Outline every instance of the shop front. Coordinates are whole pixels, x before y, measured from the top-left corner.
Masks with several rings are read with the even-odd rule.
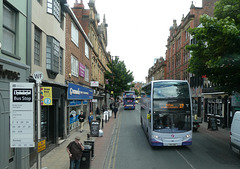
[[[87,116],[88,116],[91,110],[92,104],[93,94],[93,90],[90,88],[86,87],[71,83],[68,83],[67,100],[68,100],[67,107],[67,120],[68,128],[67,133],[69,134],[72,130],[77,128],[79,125],[78,116],[82,110],[86,118],[84,119],[87,120]]]
[[[228,124],[229,116],[229,108],[226,106],[230,105],[228,103],[228,95],[223,92],[216,92],[212,93],[203,93],[204,95],[204,121],[207,122],[208,122],[209,118],[211,117],[215,118],[217,125],[224,128],[225,127],[229,127],[229,122]]]

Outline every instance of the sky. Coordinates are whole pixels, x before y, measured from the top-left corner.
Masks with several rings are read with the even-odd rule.
[[[95,0],[95,6],[97,11],[100,16],[100,23],[102,23],[104,14],[108,25],[107,31],[108,41],[107,51],[113,56],[119,56],[119,59],[125,63],[127,70],[133,71],[134,81],[141,82],[146,82],[145,78],[148,74],[148,70],[154,65],[154,59],[162,57],[165,59],[167,40],[170,34],[169,29],[173,24],[173,20],[177,20],[177,25],[180,25],[182,17],[187,15],[190,11],[190,7],[192,3],[197,7],[202,7],[202,0]],[[89,0],[83,0],[85,9],[89,9],[88,4]],[[71,7],[76,0],[67,0],[68,3]],[[82,0],[78,0],[79,3]]]

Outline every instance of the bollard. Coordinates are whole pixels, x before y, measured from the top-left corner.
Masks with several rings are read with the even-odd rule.
[[[90,140],[90,134],[87,134],[87,140]]]
[[[104,127],[104,119],[102,119],[102,130]]]

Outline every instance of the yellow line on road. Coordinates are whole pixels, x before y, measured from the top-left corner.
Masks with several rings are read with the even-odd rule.
[[[119,136],[121,124],[121,119],[118,126],[120,126],[118,128],[117,135],[117,139],[116,146],[113,159],[113,164],[112,167],[113,165],[112,169],[115,169],[115,164],[117,152],[118,146]],[[121,115],[121,113],[118,118],[120,119]]]
[[[120,126],[119,128],[120,125],[121,119],[120,121],[121,115],[121,113],[120,113],[117,119],[118,119],[116,128],[116,132],[115,133],[117,134],[115,134],[113,143],[112,148],[111,154],[109,158],[110,158],[109,161],[108,165],[108,169],[109,169],[111,168],[112,158],[114,163],[115,163],[116,153],[117,146],[119,135]],[[114,155],[113,157],[113,153],[114,151]],[[116,145],[116,150],[115,148]],[[114,165],[113,168],[115,167]]]

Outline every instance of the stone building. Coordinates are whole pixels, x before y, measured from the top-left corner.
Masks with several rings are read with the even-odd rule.
[[[153,80],[162,80],[166,79],[166,62],[163,57],[160,57],[158,60],[157,58],[153,66],[148,70],[147,83],[151,82]]]
[[[23,128],[14,123],[22,122],[23,126],[29,121],[25,120],[21,120],[16,116],[13,120],[13,112],[11,111],[13,99],[11,94],[11,87],[17,83],[20,83],[24,85],[28,83],[29,79],[30,71],[31,49],[30,36],[31,38],[31,1],[29,0],[16,1],[10,0],[0,0],[0,26],[1,24],[0,31],[0,125],[0,168],[16,169],[24,169],[29,168],[30,164],[29,155],[30,147],[34,146],[34,138],[28,138],[24,141],[23,139],[19,137]],[[22,115],[24,114],[21,112],[14,112],[14,115]],[[30,128],[31,132],[33,132],[33,126],[31,123]],[[28,114],[33,115],[33,110],[27,113]],[[18,140],[14,140],[15,136],[19,138]],[[23,137],[26,133],[22,133]],[[31,142],[31,145],[26,142]],[[12,86],[11,83],[15,83]]]

